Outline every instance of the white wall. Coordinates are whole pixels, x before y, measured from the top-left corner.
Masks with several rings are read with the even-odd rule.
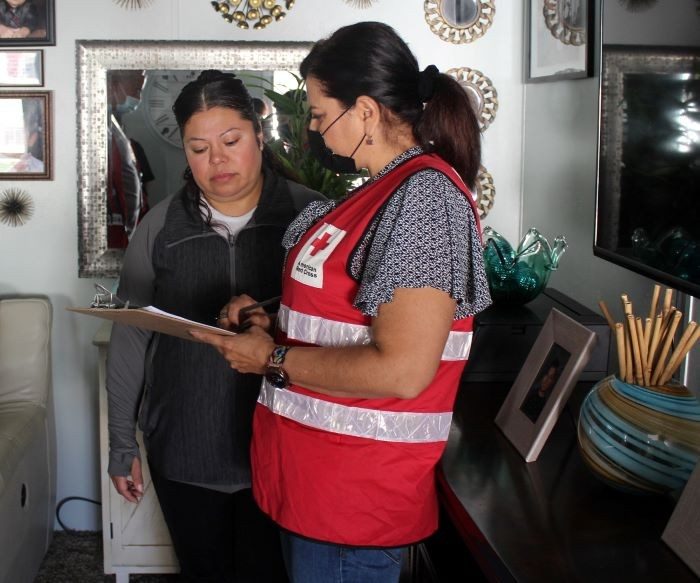
[[[45,89],[52,91],[54,100],[53,146],[54,154],[54,180],[2,182],[0,190],[14,185],[31,193],[36,207],[34,217],[20,229],[0,225],[0,293],[47,294],[54,304],[53,359],[58,441],[58,501],[71,495],[100,500],[97,411],[97,352],[91,341],[101,321],[67,313],[66,306],[85,305],[92,297],[94,281],[78,278],[76,98],[75,39],[254,40],[290,40],[313,41],[343,25],[362,20],[377,20],[389,23],[409,42],[423,68],[433,62],[441,69],[467,66],[478,69],[492,80],[499,94],[499,109],[495,120],[485,135],[484,163],[495,179],[496,199],[494,208],[486,221],[511,240],[518,238],[520,221],[522,114],[521,54],[522,40],[522,8],[519,2],[499,2],[494,24],[484,37],[468,45],[454,45],[441,41],[425,24],[422,1],[382,0],[368,10],[356,10],[341,0],[300,0],[284,20],[263,31],[243,31],[223,21],[205,0],[156,0],[144,10],[127,10],[108,0],[56,0],[56,47],[45,47]],[[77,501],[62,507],[61,520],[71,529],[100,529],[99,507]],[[582,190],[590,197],[590,184]],[[573,263],[573,253],[563,263]],[[546,189],[541,196],[551,197]],[[589,166],[580,170],[586,175]]]

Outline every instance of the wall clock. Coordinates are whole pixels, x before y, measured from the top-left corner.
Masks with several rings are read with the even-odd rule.
[[[184,86],[197,78],[199,71],[179,70],[168,70],[164,71],[149,71],[143,91],[142,102],[146,119],[150,127],[159,137],[172,146],[182,148],[180,132],[172,108],[173,104]]]

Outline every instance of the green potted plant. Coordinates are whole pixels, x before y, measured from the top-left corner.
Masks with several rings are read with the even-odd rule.
[[[321,193],[332,199],[340,199],[352,188],[361,182],[366,175],[360,174],[337,174],[325,168],[309,150],[306,131],[310,121],[310,113],[306,98],[304,80],[291,72],[298,86],[282,94],[270,89],[264,89],[264,93],[272,102],[275,108],[278,121],[279,137],[267,143],[279,159],[284,168],[302,184]]]

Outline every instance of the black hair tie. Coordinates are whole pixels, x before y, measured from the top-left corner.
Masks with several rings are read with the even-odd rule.
[[[197,83],[201,85],[206,85],[210,83],[229,80],[235,80],[240,81],[235,74],[231,73],[226,73],[219,70],[209,69],[210,70],[205,70],[200,73],[196,80]]]
[[[426,102],[430,100],[433,95],[435,87],[435,81],[440,74],[439,70],[436,66],[431,64],[421,72],[419,72],[418,83],[418,96],[421,102]]]

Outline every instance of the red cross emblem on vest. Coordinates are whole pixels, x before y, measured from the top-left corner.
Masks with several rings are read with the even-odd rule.
[[[318,252],[324,249],[329,246],[329,241],[332,235],[325,231],[321,236],[316,238],[311,244],[311,246],[314,249],[310,251],[310,256],[315,256]]]

